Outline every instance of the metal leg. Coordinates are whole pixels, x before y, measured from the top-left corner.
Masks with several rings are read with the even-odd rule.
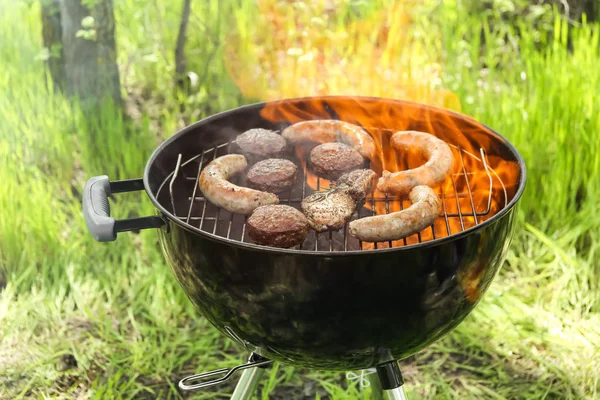
[[[384,393],[386,393],[389,400],[407,400],[404,392],[402,386],[404,382],[397,363],[396,361],[376,366],[377,374],[379,379]]]
[[[256,391],[258,384],[260,380],[264,374],[266,368],[260,367],[251,368],[244,370],[240,379],[237,384],[234,392],[232,395],[231,400],[250,400]]]
[[[385,391],[387,394],[389,400],[407,400],[407,399],[404,393],[402,386],[399,387],[395,389]]]

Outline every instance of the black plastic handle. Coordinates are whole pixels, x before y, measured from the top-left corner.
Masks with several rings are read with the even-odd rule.
[[[137,179],[110,182],[106,175],[89,178],[86,184],[83,195],[83,212],[85,221],[88,229],[94,239],[100,242],[115,241],[118,232],[131,231],[150,228],[158,228],[166,224],[162,218],[156,216],[143,217],[121,220],[117,220],[110,216],[110,206],[108,198],[112,193],[126,192],[144,190],[143,179]]]

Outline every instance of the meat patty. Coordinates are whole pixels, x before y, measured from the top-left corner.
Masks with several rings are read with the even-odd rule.
[[[256,208],[247,221],[248,235],[255,243],[272,247],[287,248],[295,246],[302,243],[307,236],[309,224],[307,218],[298,210],[290,206],[284,205],[269,205]]]
[[[284,159],[267,159],[257,163],[247,172],[247,181],[249,187],[259,190],[272,193],[278,193],[289,189],[295,180],[297,175],[298,167],[291,161]]]
[[[277,132],[261,128],[255,128],[247,131],[238,136],[233,143],[237,151],[247,157],[249,162],[251,163],[268,158],[278,158],[287,153],[287,140]]]
[[[345,173],[363,167],[364,163],[364,159],[358,151],[347,145],[342,143],[325,143],[314,147],[310,153],[309,161],[312,171],[318,176],[322,177],[329,180],[336,180]]]
[[[441,184],[451,172],[454,163],[453,154],[448,144],[431,134],[415,131],[400,131],[393,134],[390,140],[392,147],[401,150],[411,148],[416,148],[424,155],[427,160],[425,164],[413,169],[402,171],[392,173],[388,171],[383,171],[382,176],[379,180],[377,188],[384,192],[389,192],[401,195],[408,194],[412,188],[420,185],[435,186]]]
[[[411,190],[409,195],[412,205],[408,208],[404,210],[392,213],[363,218],[353,221],[349,225],[349,231],[351,235],[363,241],[374,242],[393,240],[397,240],[419,232],[428,226],[430,226],[440,214],[441,210],[441,202],[434,190],[427,186],[416,186]]]
[[[337,187],[325,192],[317,192],[303,199],[301,206],[302,210],[308,219],[310,225],[316,232],[323,232],[329,230],[335,231],[343,228],[346,223],[350,220],[358,207],[365,199],[372,189],[375,183],[376,176],[375,172],[366,169],[351,172],[340,177]]]
[[[205,198],[215,205],[225,209],[233,213],[248,214],[252,213],[257,207],[270,204],[278,204],[279,198],[274,194],[238,186],[228,181],[235,175],[243,171],[247,166],[246,158],[242,155],[236,154],[229,154],[217,158],[209,163],[201,172],[199,178],[199,187]]]

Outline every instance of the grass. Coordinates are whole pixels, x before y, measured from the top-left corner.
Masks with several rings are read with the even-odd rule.
[[[108,103],[88,120],[45,82],[43,64],[36,59],[41,47],[38,4],[30,2],[0,2],[0,14],[0,182],[0,346],[0,398],[182,398],[176,382],[186,374],[235,365],[247,356],[196,314],[163,260],[154,231],[120,235],[116,243],[98,244],[87,234],[80,207],[81,190],[88,177],[107,173],[111,179],[140,177],[150,152],[163,140],[191,121],[254,100],[261,92],[243,94],[228,73],[229,37],[251,45],[250,38],[268,38],[269,26],[251,23],[257,14],[250,1],[193,2],[188,53],[191,68],[200,78],[196,92],[185,96],[172,88],[172,52],[180,7],[156,1],[123,0],[116,3],[119,56],[130,118],[125,118]],[[455,94],[462,111],[497,129],[518,147],[528,166],[529,181],[519,215],[520,225],[504,268],[474,313],[449,336],[402,363],[410,399],[594,399],[600,395],[600,286],[600,186],[600,114],[599,25],[568,26],[556,15],[553,32],[533,31],[525,18],[510,24],[486,24],[480,15],[469,16],[461,2],[425,3],[415,11],[412,30],[418,34],[411,51],[418,51],[420,65],[437,64],[442,67],[418,89],[396,95],[374,78],[365,81],[360,94],[410,98],[432,102],[441,88]],[[262,382],[258,398],[292,398],[305,392],[308,398],[369,399],[369,392],[338,373],[297,370],[286,365],[271,369]],[[281,70],[286,86],[259,80],[260,85],[271,85],[269,95],[317,93],[322,79],[312,68],[292,69],[302,55],[315,49],[296,37],[291,39],[302,52],[285,52],[290,68]],[[364,32],[346,21],[356,14],[366,21],[390,1],[356,2],[325,24],[324,33]],[[142,193],[117,195],[113,209],[117,218],[153,213],[153,207]],[[329,55],[360,54],[359,60],[370,60],[376,38],[360,35],[358,43],[323,41]],[[354,76],[377,76],[377,70],[350,68],[326,92],[345,93]],[[233,387],[227,384],[212,391],[195,393],[194,398],[227,398]],[[386,53],[401,61],[411,54],[390,44]],[[262,41],[238,57],[255,57]],[[288,83],[305,78],[301,86]]]

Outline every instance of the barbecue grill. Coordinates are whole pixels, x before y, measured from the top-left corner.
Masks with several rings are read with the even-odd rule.
[[[252,354],[247,364],[186,378],[179,383],[182,389],[195,389],[220,383],[239,370],[245,370],[233,397],[248,399],[265,365],[274,361],[313,369],[346,370],[376,368],[382,387],[391,398],[402,398],[402,380],[397,362],[436,341],[456,326],[472,311],[502,265],[512,238],[517,205],[525,186],[525,166],[518,152],[505,138],[479,122],[453,112],[410,102],[368,97],[311,97],[256,104],[213,115],[178,132],[159,146],[148,161],[143,179],[110,182],[106,175],[89,179],[83,197],[84,214],[89,230],[98,241],[114,241],[118,232],[157,227],[163,253],[184,291],[200,312],[218,329]],[[199,173],[212,159],[230,153],[232,140],[247,129],[262,128],[280,131],[294,122],[315,119],[338,119],[363,126],[379,144],[380,163],[369,166],[376,171],[415,167],[419,157],[398,156],[386,146],[392,133],[399,130],[418,130],[436,135],[447,142],[454,152],[455,169],[438,191],[444,211],[430,227],[410,237],[382,243],[364,243],[350,236],[347,227],[335,232],[311,233],[302,244],[285,250],[253,244],[246,233],[246,217],[217,208],[203,197],[198,184]],[[110,216],[108,194],[143,189],[157,208],[158,215],[117,221]],[[307,167],[307,149],[297,148],[294,153],[302,175],[287,193],[280,194],[280,203],[298,207],[304,196],[336,185],[313,175]],[[406,199],[375,192],[353,218],[397,211],[411,205]],[[235,182],[244,185],[243,176]]]

